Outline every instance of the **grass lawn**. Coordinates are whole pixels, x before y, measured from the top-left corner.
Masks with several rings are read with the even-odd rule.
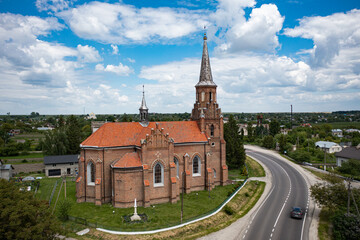
[[[256,203],[262,194],[265,187],[265,182],[257,182],[252,181],[247,183],[231,201],[226,206],[232,210],[232,214],[226,213],[224,209],[215,215],[204,220],[191,224],[184,227],[168,231],[150,235],[117,236],[97,231],[91,230],[90,233],[81,237],[73,235],[72,236],[85,240],[92,239],[127,239],[131,240],[136,239],[146,240],[155,239],[196,239],[229,226],[229,225],[245,215]]]
[[[134,208],[129,208],[123,209],[119,208],[115,208],[110,204],[105,204],[101,206],[96,206],[92,203],[76,203],[76,183],[68,178],[66,186],[67,192],[67,199],[72,203],[72,207],[70,211],[69,215],[75,217],[84,218],[89,222],[108,229],[127,231],[134,230],[150,230],[175,225],[180,223],[181,205],[181,200],[174,204],[169,203],[159,204],[146,208],[138,207],[138,213],[147,215],[148,221],[144,223],[127,223],[123,221],[123,215],[133,214]],[[210,193],[210,199],[208,191],[199,191],[184,195],[184,222],[191,220],[212,211],[216,208],[228,197],[228,193],[233,192],[235,185],[222,186],[215,187]],[[40,188],[36,196],[41,199],[48,200],[52,191],[54,185],[57,179],[55,178],[46,178],[41,180]],[[51,206],[54,206],[61,184],[60,180],[52,200]],[[55,210],[58,211],[59,204],[64,198],[64,187],[60,193],[59,200]]]
[[[265,176],[265,172],[261,165],[251,158],[252,157],[247,156],[245,161],[247,166],[248,172],[249,177],[263,177]],[[232,169],[228,171],[228,178],[232,180],[240,179],[244,179],[247,177],[241,174],[241,170],[237,169]]]

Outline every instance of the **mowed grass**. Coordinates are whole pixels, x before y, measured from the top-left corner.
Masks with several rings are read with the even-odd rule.
[[[105,204],[101,206],[97,206],[93,203],[76,203],[76,183],[67,179],[66,186],[67,200],[71,201],[72,207],[69,213],[70,216],[86,219],[89,222],[95,224],[99,227],[103,227],[109,229],[122,231],[151,230],[180,224],[181,210],[181,200],[174,204],[168,203],[154,205],[146,208],[138,207],[137,213],[147,215],[148,221],[143,223],[125,223],[122,216],[133,214],[134,208],[115,208],[110,204]],[[236,185],[228,185],[226,186],[216,186],[210,193],[210,199],[208,191],[199,191],[184,195],[184,209],[183,222],[192,220],[202,215],[205,215],[214,210],[234,191]],[[47,200],[50,196],[53,187],[57,179],[42,179],[41,185],[37,196],[41,199]],[[52,200],[51,207],[54,207],[59,191],[61,184],[60,180]],[[60,193],[56,208],[56,213],[58,213],[59,204],[65,197],[63,186]]]

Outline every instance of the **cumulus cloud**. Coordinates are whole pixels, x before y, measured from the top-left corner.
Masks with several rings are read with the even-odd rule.
[[[5,66],[15,71],[20,80],[27,84],[38,86],[42,85],[50,87],[64,87],[66,79],[73,79],[76,74],[76,70],[82,67],[83,63],[101,61],[98,51],[93,47],[86,45],[85,46],[79,45],[75,48],[66,47],[58,43],[52,43],[38,39],[42,36],[50,35],[52,31],[57,31],[63,29],[63,25],[58,22],[56,18],[48,18],[42,19],[38,17],[30,16],[24,16],[7,13],[0,16],[0,41],[5,44],[0,49],[0,62],[3,70]]]
[[[154,42],[167,43],[173,39],[183,37],[199,31],[205,26],[211,39],[216,41],[220,46],[218,49],[224,52],[234,52],[246,50],[250,51],[255,50],[272,51],[279,46],[277,35],[281,29],[284,19],[280,14],[275,4],[264,4],[257,8],[255,7],[256,1],[252,0],[219,0],[216,11],[212,12],[207,10],[191,10],[183,8],[170,8],[166,7],[152,8],[140,8],[120,2],[115,4],[96,2],[92,2],[59,12],[56,15],[64,20],[75,34],[82,38],[99,41],[104,43],[121,44],[142,44],[150,42]],[[245,8],[252,8],[252,12],[247,20],[245,16]],[[112,45],[114,54],[116,52],[115,45]]]
[[[116,55],[117,53],[118,55],[118,46],[116,45],[111,44],[111,47],[113,50],[112,54]]]
[[[214,80],[218,87],[218,102],[224,111],[240,111],[244,112],[267,111],[271,109],[275,111],[283,111],[291,104],[296,104],[298,107],[297,111],[328,111],[336,109],[344,109],[339,101],[343,96],[348,95],[345,100],[353,103],[345,107],[354,108],[355,99],[360,100],[360,84],[359,75],[354,72],[352,66],[346,66],[345,62],[340,64],[344,58],[348,58],[349,52],[341,51],[331,68],[323,68],[313,69],[306,63],[302,61],[296,62],[289,57],[266,54],[243,53],[235,55],[223,55],[211,58],[212,71]],[[200,66],[200,59],[186,59],[184,60],[151,67],[143,68],[139,77],[154,81],[152,85],[145,85],[151,94],[147,99],[148,107],[154,111],[175,111],[180,108],[184,111],[190,111],[195,98],[194,93],[194,86],[198,81]],[[358,66],[360,62],[360,50],[357,55],[352,57],[353,64]],[[329,106],[334,107],[329,110]]]
[[[95,66],[95,70],[98,71],[111,72],[121,76],[127,76],[132,73],[133,73],[133,69],[127,66],[122,64],[120,62],[118,66],[112,65],[106,65],[106,67],[105,68],[103,64],[98,64]]]
[[[335,13],[331,15],[323,17],[319,16],[311,17],[305,17],[301,19],[298,26],[294,28],[288,28],[284,30],[285,35],[292,37],[300,37],[313,40],[314,44],[311,54],[311,64],[316,67],[328,65],[342,49],[351,48],[359,46],[360,42],[360,10],[355,9],[345,13]]]
[[[153,41],[164,41],[175,38],[182,37],[199,30],[206,22],[203,18],[202,11],[192,11],[185,9],[169,8],[165,7],[157,8],[137,8],[131,5],[120,3],[113,4],[97,2],[91,2],[56,14],[57,16],[65,20],[73,32],[82,38],[96,40],[105,43],[127,44],[132,43],[145,43]]]
[[[83,62],[97,62],[102,60],[99,54],[99,53],[94,47],[90,46],[87,45],[83,46],[79,44],[77,47],[78,53],[78,58]]]
[[[38,10],[41,11],[51,11],[56,12],[61,11],[67,9],[71,6],[72,6],[73,2],[77,0],[36,0],[36,2],[35,4]]]
[[[254,8],[251,13],[250,18],[246,21],[233,22],[224,35],[225,41],[224,43],[220,45],[218,49],[223,51],[232,52],[257,50],[272,51],[279,46],[279,43],[277,35],[282,28],[284,19],[280,14],[276,5],[272,4],[264,4],[259,8]],[[240,12],[244,11],[240,8]]]

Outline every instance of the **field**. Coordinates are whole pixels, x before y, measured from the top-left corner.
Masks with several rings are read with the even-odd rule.
[[[355,128],[360,129],[360,122],[334,122],[332,123],[322,123],[312,124],[315,126],[321,126],[319,125],[327,124],[331,125],[333,129],[338,129]]]

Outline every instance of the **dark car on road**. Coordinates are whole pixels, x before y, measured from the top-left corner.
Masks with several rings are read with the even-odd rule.
[[[294,218],[302,219],[303,217],[303,209],[300,207],[292,207],[291,213],[291,217]]]

